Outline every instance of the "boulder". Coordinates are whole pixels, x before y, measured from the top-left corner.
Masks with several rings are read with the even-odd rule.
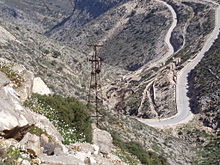
[[[41,128],[41,129],[46,131],[47,134],[53,138],[53,143],[57,149],[58,147],[63,153],[67,153],[68,151],[68,149],[62,144],[63,138],[57,130],[49,120],[44,116],[38,114],[32,111],[30,111],[30,113],[34,119],[34,123],[36,127]]]
[[[112,148],[113,147],[111,134],[106,131],[98,129],[99,128],[94,128],[93,133],[93,143],[99,147],[100,148],[100,152],[104,154],[107,154],[111,152]]]
[[[52,142],[50,142],[49,138],[44,134],[42,134],[40,138],[40,144],[43,149],[43,153],[47,154],[48,155],[53,155],[54,153],[54,151],[56,147]]]
[[[40,142],[40,138],[38,136],[30,134],[31,133],[27,133],[24,137],[20,142],[20,145],[25,149],[32,155],[35,156],[39,156],[41,152]]]
[[[33,86],[32,92],[34,93],[37,93],[43,95],[48,95],[52,93],[45,83],[44,82],[40,77],[36,77],[35,79],[34,77]]]
[[[24,80],[24,82],[22,82],[21,86],[17,88],[16,89],[17,94],[18,92],[19,98],[20,98],[22,102],[29,98],[30,97],[31,97],[33,85],[34,77],[34,73],[27,70],[26,69],[23,65],[16,65],[12,67],[12,70],[21,75]]]

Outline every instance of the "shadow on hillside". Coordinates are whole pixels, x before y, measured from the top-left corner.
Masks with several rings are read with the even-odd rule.
[[[198,93],[199,92],[195,90],[193,80],[195,75],[195,71],[193,69],[188,75],[187,80],[188,78],[188,87],[189,85],[187,95],[189,97],[190,101],[189,100],[190,104],[190,108],[192,112],[192,113],[197,114],[199,113],[199,109],[198,106],[199,106],[197,97]]]

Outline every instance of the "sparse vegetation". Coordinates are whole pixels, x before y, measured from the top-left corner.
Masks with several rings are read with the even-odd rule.
[[[54,50],[53,53],[52,57],[57,58],[62,55],[61,54],[59,51]]]
[[[51,121],[61,134],[62,135],[64,139],[63,143],[68,144],[73,143],[78,141],[82,142],[84,141],[91,142],[92,137],[91,126],[90,114],[88,112],[85,105],[78,101],[77,99],[73,98],[65,98],[61,96],[53,95],[55,96],[48,96],[36,94],[33,94],[33,96],[23,104],[28,107],[29,107],[36,112],[41,114],[45,116]]]
[[[47,49],[44,49],[42,50],[45,55],[46,53],[46,55],[50,53],[51,52]]]
[[[178,133],[179,136],[182,137],[188,137],[185,139],[190,139],[190,142],[196,144],[196,146],[195,148],[197,153],[197,157],[195,157],[195,159],[193,163],[193,165],[218,165],[220,158],[220,137],[216,136],[216,135],[209,132],[207,132],[198,128],[195,128],[196,123],[192,123],[186,127],[181,128]]]
[[[16,87],[20,87],[22,83],[23,81],[24,83],[24,80],[22,76],[22,75],[19,74],[12,70],[12,66],[11,64],[7,64],[3,62],[0,62],[0,72],[1,72],[5,73],[7,77],[11,80],[14,85],[15,89]]]
[[[135,159],[135,158],[130,155],[130,154],[125,151],[121,149],[118,149],[115,154],[122,160],[126,163],[130,165],[137,165],[138,163]]]
[[[200,115],[200,119],[203,123],[206,126],[210,127],[214,129],[219,136],[220,134],[220,104],[219,99],[220,99],[219,95],[220,91],[219,85],[220,87],[220,71],[219,73],[220,67],[220,52],[220,35],[211,48],[205,55],[205,56],[202,60],[195,68],[191,73],[189,77],[190,90],[189,91],[188,95],[189,95],[191,99],[190,104],[191,107],[193,112]]]
[[[3,152],[0,158],[0,165],[17,165],[18,163],[18,159],[20,158],[22,160],[31,160],[30,156],[29,154],[25,152],[20,150],[20,149],[13,147],[15,146],[10,146],[9,148],[2,151]]]
[[[167,30],[169,24],[167,18],[163,15],[161,15],[157,12],[164,9],[159,9],[157,10],[153,9],[148,11],[144,14],[136,14],[131,17],[130,18],[128,23],[124,25],[124,29],[121,32],[106,43],[100,53],[104,57],[106,62],[114,66],[119,66],[127,70],[131,71],[135,71],[155,57],[158,54],[155,52],[156,48],[156,40],[160,38],[162,33]]]
[[[136,156],[140,161],[142,164],[147,165],[167,165],[166,159],[162,157],[157,155],[156,153],[149,151],[148,152],[144,150],[142,146],[138,143],[133,141],[127,142],[122,141],[118,135],[116,134],[118,133],[112,133],[113,140],[113,144],[119,147],[122,151],[131,153],[131,154]]]

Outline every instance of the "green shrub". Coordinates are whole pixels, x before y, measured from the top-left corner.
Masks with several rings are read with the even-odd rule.
[[[20,29],[20,28],[16,26],[15,29],[19,31]]]
[[[90,115],[85,105],[80,102],[75,98],[70,97],[66,98],[56,95],[52,96],[48,96],[36,94],[33,94],[31,98],[24,103],[25,106],[29,107],[36,112],[41,114],[47,117],[54,125],[61,134],[62,135],[64,139],[63,143],[66,144],[74,143],[78,141],[82,142],[84,141],[91,142],[92,138],[92,132]]]
[[[42,50],[44,54],[49,54],[51,52],[47,49],[44,49]]]
[[[57,58],[62,55],[61,54],[59,51],[54,50],[52,56],[52,57]]]

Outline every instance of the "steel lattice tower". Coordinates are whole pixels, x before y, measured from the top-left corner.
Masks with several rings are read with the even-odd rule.
[[[97,49],[97,48],[103,46],[101,45],[87,45],[93,48],[93,52],[92,56],[89,60],[90,63],[91,61],[91,74],[89,86],[88,103],[88,105],[93,104],[95,104],[95,114],[96,115],[92,116],[96,118],[96,124],[98,127],[99,123],[99,119],[103,116],[100,111],[99,107],[101,103],[101,98],[102,93],[101,88],[100,76],[101,70],[101,65],[103,60],[102,58],[98,56]],[[91,92],[94,91],[94,95],[96,96],[92,96]]]

